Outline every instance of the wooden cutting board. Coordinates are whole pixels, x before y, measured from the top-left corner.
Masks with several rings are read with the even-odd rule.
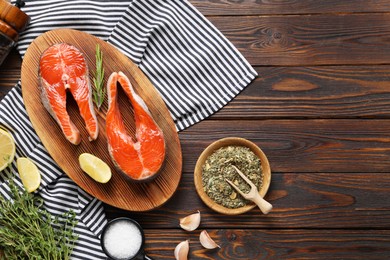
[[[138,67],[125,56],[111,45],[89,34],[69,29],[59,29],[44,33],[33,41],[25,54],[22,65],[21,79],[23,99],[32,124],[42,142],[52,157],[68,176],[84,190],[98,199],[112,206],[131,211],[145,211],[153,209],[162,205],[171,197],[177,188],[181,177],[182,165],[181,147],[174,123],[166,106],[159,93]],[[82,134],[82,141],[80,145],[76,146],[67,141],[56,122],[42,105],[40,95],[40,89],[38,83],[38,72],[40,55],[50,46],[62,42],[74,45],[84,54],[89,67],[89,72],[91,81],[96,70],[95,61],[95,47],[99,44],[104,56],[105,80],[113,71],[122,71],[128,76],[136,91],[144,100],[148,106],[153,117],[163,131],[166,141],[166,161],[159,176],[150,182],[144,183],[135,183],[128,180],[115,169],[108,152],[105,128],[105,117],[107,109],[107,98],[100,110],[97,114],[100,131],[98,139],[92,142],[88,142],[88,135],[76,104],[72,97],[68,95],[67,108],[71,118]],[[105,184],[97,183],[81,170],[78,161],[78,156],[85,152],[94,154],[106,162],[111,168],[113,174],[111,180]],[[135,130],[132,106],[124,92],[119,91],[119,103],[128,132],[134,136]]]

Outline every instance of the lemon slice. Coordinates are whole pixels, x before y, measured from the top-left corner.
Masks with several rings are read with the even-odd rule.
[[[17,168],[24,187],[28,192],[32,192],[36,190],[40,185],[41,180],[41,176],[39,171],[36,165],[29,159],[24,157],[21,157],[17,159]]]
[[[15,144],[12,136],[6,131],[0,128],[0,171],[1,171],[7,167],[13,160],[15,155]]]
[[[112,175],[110,167],[103,161],[99,158],[91,154],[87,153],[84,153],[79,156],[79,163],[81,167],[81,169],[85,172],[92,178],[96,181],[102,183],[106,183],[110,180]]]

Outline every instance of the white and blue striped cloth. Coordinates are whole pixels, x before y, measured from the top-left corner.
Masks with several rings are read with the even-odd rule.
[[[213,114],[229,102],[257,76],[256,72],[245,59],[225,37],[199,12],[187,0],[113,0],[27,0],[23,9],[31,18],[31,23],[20,39],[17,48],[22,57],[31,42],[39,35],[49,30],[60,28],[71,28],[92,34],[112,44],[138,65],[158,90],[166,103],[178,130],[182,130]],[[70,209],[76,211],[79,222],[75,230],[80,236],[72,255],[72,259],[106,259],[101,249],[99,237],[106,220],[102,203],[89,195],[81,189],[66,176],[51,158],[35,133],[24,107],[20,86],[16,86],[0,103],[0,125],[9,130],[17,143],[17,157],[23,156],[31,158],[37,165],[42,175],[42,184],[37,192],[44,200],[46,209],[53,214],[60,214]],[[15,163],[11,174],[8,169],[0,173],[1,182],[0,193],[4,196],[8,196],[8,184],[3,180],[12,175],[18,176]],[[21,185],[20,180],[15,176],[16,184]]]

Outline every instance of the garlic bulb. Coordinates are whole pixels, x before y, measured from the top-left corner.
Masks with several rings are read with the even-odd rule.
[[[207,248],[208,249],[213,249],[219,247],[220,249],[220,246],[214,242],[215,241],[211,239],[207,231],[205,230],[203,230],[200,234],[199,240],[203,247]]]
[[[196,213],[192,214],[180,219],[180,227],[187,231],[192,231],[196,229],[197,229],[200,224],[201,218],[200,211],[199,211]]]
[[[189,240],[185,240],[185,241],[180,242],[176,247],[174,251],[174,255],[176,260],[187,260],[188,255],[189,251]]]

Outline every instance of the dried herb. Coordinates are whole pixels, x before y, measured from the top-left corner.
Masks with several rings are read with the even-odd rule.
[[[106,92],[106,88],[104,86],[104,75],[103,58],[103,54],[101,50],[100,51],[100,46],[98,43],[96,46],[96,51],[95,55],[96,61],[96,71],[95,76],[93,80],[94,82],[95,88],[93,92],[93,98],[96,105],[99,110],[104,101]]]
[[[48,212],[42,208],[43,202],[41,198],[29,193],[24,190],[19,190],[14,183],[10,181],[10,187],[12,200],[8,200],[0,195],[0,246],[6,259],[51,259],[56,260],[69,259],[78,236],[72,232],[77,222],[74,211],[70,211],[63,215],[54,217]]]
[[[249,192],[250,187],[237,173],[232,166],[233,165],[240,169],[259,189],[261,188],[263,176],[262,177],[261,161],[249,148],[240,146],[227,146],[217,150],[206,159],[202,169],[202,181],[204,190],[209,197],[217,203],[228,208],[239,208],[251,203],[245,199],[232,188],[224,179],[229,179],[235,184],[245,193]]]

